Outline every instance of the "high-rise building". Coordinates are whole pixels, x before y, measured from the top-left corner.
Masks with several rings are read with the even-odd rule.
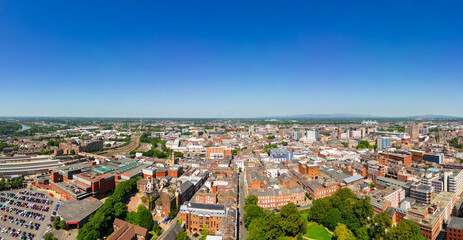
[[[387,148],[391,147],[391,139],[387,137],[378,137],[376,140],[377,150],[380,151]]]
[[[251,125],[249,128],[249,136],[253,136],[255,133],[255,126]]]
[[[294,139],[296,140],[300,140],[302,137],[302,133],[298,131],[294,132]]]
[[[405,132],[409,134],[412,137],[410,138],[417,139],[420,135],[420,125],[422,124],[416,124],[414,125],[410,125],[407,127]]]
[[[307,132],[306,139],[309,141],[318,141],[319,137],[319,131],[317,130],[308,130]]]

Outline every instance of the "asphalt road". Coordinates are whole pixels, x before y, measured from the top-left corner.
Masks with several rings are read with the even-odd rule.
[[[245,203],[244,199],[245,200],[247,189],[247,184],[245,184],[245,172],[241,173],[240,172],[239,181],[239,210],[240,220],[241,222],[244,216],[245,212],[243,209]],[[242,226],[240,223],[239,228],[239,239],[241,240],[245,240],[247,237],[247,230],[245,226],[244,225],[244,221]]]
[[[178,220],[179,219],[178,214],[177,215],[174,219],[169,221],[167,224],[167,226],[162,230],[164,230],[162,234],[157,238],[160,239],[163,237],[164,237],[164,236],[167,231],[167,230],[171,228],[173,224],[177,224]]]
[[[45,194],[45,198],[41,198],[36,196],[30,196],[39,199],[45,199],[52,200],[53,204],[48,205],[44,204],[36,204],[38,205],[47,206],[51,208],[48,212],[37,210],[32,210],[29,208],[22,207],[4,203],[0,203],[1,205],[5,205],[11,208],[13,207],[18,209],[23,210],[44,214],[45,216],[44,220],[42,221],[32,218],[25,217],[19,215],[14,212],[10,212],[0,211],[1,218],[5,215],[14,217],[14,219],[23,219],[27,224],[31,221],[34,223],[39,223],[41,227],[37,230],[28,228],[26,230],[25,225],[21,226],[16,224],[15,222],[11,223],[9,218],[7,221],[0,220],[0,229],[11,227],[17,230],[21,228],[21,235],[23,231],[28,232],[35,234],[34,240],[41,240],[47,229],[47,224],[49,224],[50,218],[57,204],[58,200],[56,198],[49,196],[48,192],[44,191],[36,190],[31,190],[28,188],[23,189],[17,190],[1,191],[0,193],[13,193],[17,195],[21,191],[37,192]],[[20,237],[14,238],[8,233],[0,233],[0,237],[7,239],[20,239]],[[31,203],[24,200],[14,199],[15,200],[25,203]],[[13,199],[8,196],[0,196],[9,199]],[[29,195],[21,195],[27,197]]]

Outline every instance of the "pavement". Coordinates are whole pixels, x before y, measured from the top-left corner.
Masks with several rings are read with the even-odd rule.
[[[245,176],[246,174],[247,173],[243,172],[239,174],[239,187],[238,191],[239,199],[239,221],[241,222],[244,216],[245,212],[243,208],[245,204],[245,200],[247,191],[246,177]],[[239,233],[238,238],[244,240],[247,238],[247,231],[243,221],[243,225],[239,224]]]
[[[163,237],[164,237],[164,236],[168,229],[170,229],[173,224],[177,224],[178,220],[178,213],[177,215],[174,219],[169,221],[165,227],[165,228],[162,229],[164,230],[163,233],[157,238],[160,239]]]
[[[14,212],[10,212],[0,211],[1,218],[5,215],[14,217],[15,220],[16,218],[25,220],[27,224],[31,221],[34,223],[39,223],[41,227],[37,230],[28,228],[26,229],[24,225],[22,226],[16,224],[15,222],[11,223],[9,219],[6,221],[0,220],[0,229],[11,227],[17,230],[19,229],[23,232],[36,234],[33,240],[41,240],[43,236],[47,230],[47,224],[49,224],[50,218],[59,200],[55,198],[50,196],[47,191],[39,190],[31,190],[28,188],[23,188],[23,189],[3,191],[0,193],[13,193],[17,195],[20,191],[38,192],[45,194],[45,198],[41,198],[37,196],[31,196],[39,199],[45,199],[52,200],[53,204],[48,205],[44,204],[38,204],[36,205],[48,206],[51,208],[48,212],[37,210],[32,210],[28,208],[7,204],[10,208],[14,207],[21,210],[25,210],[37,213],[44,214],[45,216],[43,221],[38,220],[33,218],[24,217],[19,215]],[[20,237],[14,238],[8,233],[0,233],[0,237],[7,239],[20,239]],[[15,200],[25,203],[31,203],[24,200]],[[13,199],[7,196],[1,196],[9,199]],[[0,203],[1,205],[5,205],[5,203]],[[29,195],[22,195],[27,197]]]

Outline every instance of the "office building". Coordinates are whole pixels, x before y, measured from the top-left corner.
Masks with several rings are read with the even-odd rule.
[[[318,141],[319,139],[319,131],[317,130],[309,130],[307,131],[306,140],[310,142]]]
[[[270,156],[273,161],[283,162],[287,161],[291,161],[293,158],[293,153],[289,150],[286,148],[272,148],[270,151]]]

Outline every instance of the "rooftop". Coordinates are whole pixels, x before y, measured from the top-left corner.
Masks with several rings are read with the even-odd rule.
[[[83,200],[70,199],[62,203],[57,213],[62,218],[67,222],[79,222],[92,214],[104,204],[101,201],[91,198]]]

